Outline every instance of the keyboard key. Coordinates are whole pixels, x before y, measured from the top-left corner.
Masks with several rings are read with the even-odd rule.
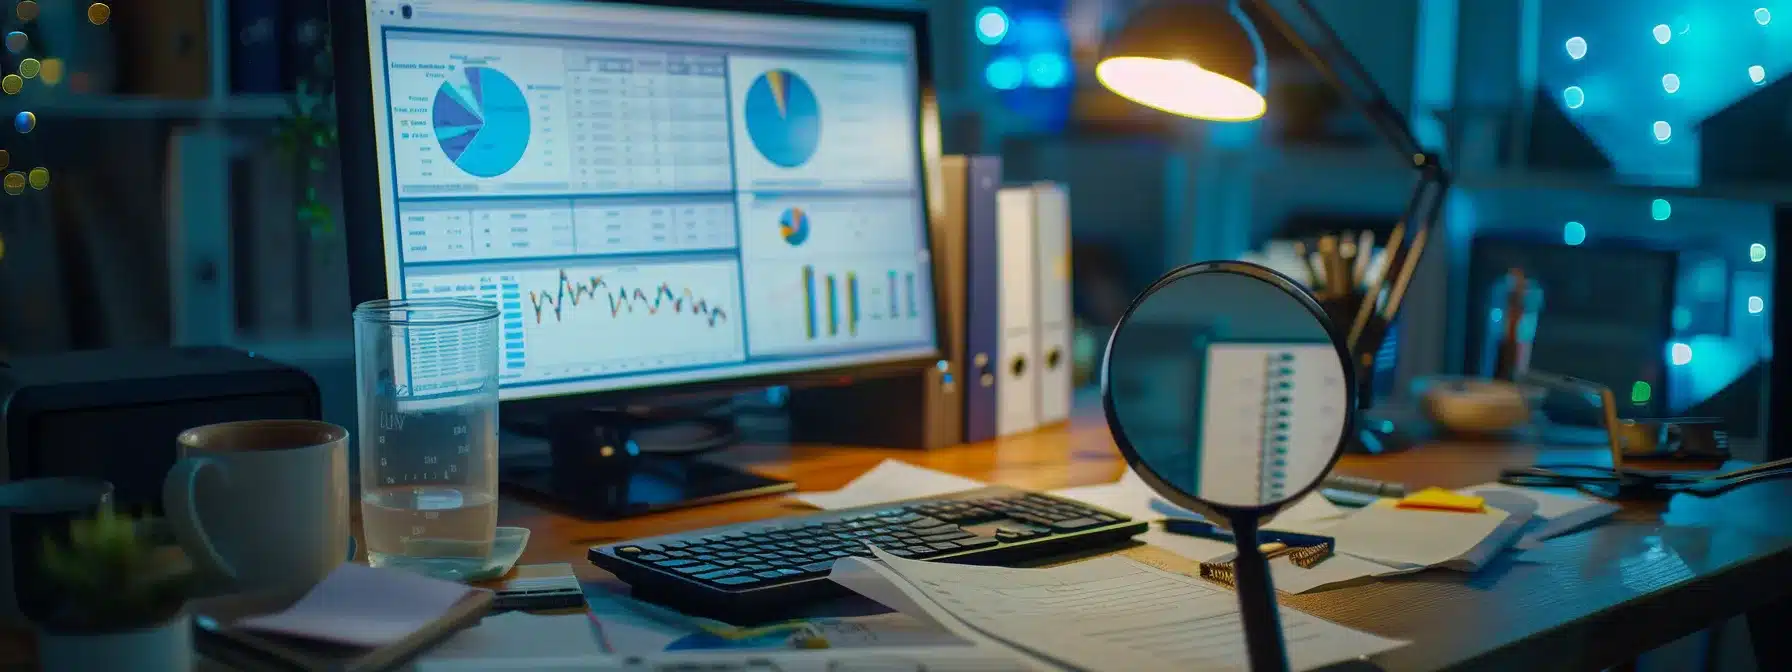
[[[964,531],[961,529],[945,533],[929,535],[921,537],[922,541],[931,542],[952,541],[974,536],[972,533]]]
[[[644,554],[636,557],[636,560],[644,562],[655,562],[661,560],[667,559],[666,555],[655,553],[648,554]]]
[[[760,579],[747,575],[739,575],[720,579],[714,582],[720,585],[731,586],[747,585],[760,582]]]
[[[955,543],[962,549],[968,549],[981,548],[995,545],[998,543],[996,539],[988,537],[975,537],[958,541]]]
[[[959,529],[956,525],[943,524],[924,528],[914,528],[912,527],[908,530],[919,536],[923,537],[955,531]]]
[[[946,522],[933,518],[927,517],[923,517],[905,524],[911,530],[919,530],[944,526],[948,526]]]
[[[695,564],[697,563],[694,560],[682,558],[673,558],[653,562],[656,566],[668,568],[672,568]]]
[[[693,577],[702,580],[712,580],[743,573],[745,570],[737,569],[725,569],[721,570],[697,575]]]
[[[775,579],[782,578],[787,575],[780,570],[772,569],[752,573],[755,576],[764,579]]]
[[[831,559],[805,564],[798,568],[805,573],[811,573],[828,572],[832,567],[835,560]]]
[[[907,558],[912,557],[916,554],[905,548],[892,548],[884,552],[886,552],[893,556]]]
[[[684,574],[690,575],[701,574],[719,570],[723,568],[708,564],[698,564],[674,568],[674,571]]]
[[[1053,523],[1051,526],[1054,530],[1061,531],[1073,531],[1100,526],[1100,522],[1094,519],[1093,518],[1076,518],[1061,520]]]
[[[958,546],[956,544],[949,542],[940,542],[928,544],[931,548],[941,551],[951,551],[958,550]]]

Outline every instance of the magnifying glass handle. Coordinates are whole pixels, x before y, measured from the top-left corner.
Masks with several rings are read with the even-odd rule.
[[[1236,591],[1239,599],[1250,669],[1254,672],[1286,672],[1290,669],[1279,620],[1279,613],[1268,565],[1268,560],[1260,549],[1257,522],[1254,518],[1241,517],[1232,521],[1237,550],[1234,566]]]

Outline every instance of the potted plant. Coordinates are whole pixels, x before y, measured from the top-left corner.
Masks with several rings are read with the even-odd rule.
[[[149,672],[189,672],[193,667],[191,624],[185,608],[194,582],[191,565],[179,547],[154,534],[158,521],[119,514],[105,506],[93,518],[74,520],[70,525],[66,539],[45,538],[41,559],[43,575],[54,598],[40,619],[39,659],[45,671],[127,669]]]

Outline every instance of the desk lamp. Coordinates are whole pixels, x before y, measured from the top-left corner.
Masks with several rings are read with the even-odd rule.
[[[1255,120],[1266,112],[1266,71],[1261,41],[1253,24],[1237,0],[1157,0],[1142,7],[1105,43],[1095,74],[1102,85],[1119,96],[1148,107],[1184,117],[1226,122]],[[1371,406],[1374,361],[1411,280],[1451,180],[1439,157],[1421,147],[1405,118],[1307,0],[1284,0],[1318,37],[1309,43],[1270,0],[1250,0],[1265,18],[1316,67],[1324,78],[1362,111],[1386,142],[1420,174],[1405,210],[1387,242],[1387,267],[1369,287],[1354,288],[1341,298],[1321,299],[1321,304],[1337,325],[1346,328],[1346,341],[1357,367],[1359,411]],[[1380,453],[1381,442],[1373,435],[1359,434],[1351,450]]]

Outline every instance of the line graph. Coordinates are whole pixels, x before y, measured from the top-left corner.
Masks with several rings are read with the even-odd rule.
[[[575,283],[566,269],[560,269],[555,289],[550,291],[529,290],[528,297],[536,325],[543,323],[545,311],[550,311],[556,323],[563,321],[567,310],[595,298],[604,298],[609,317],[616,318],[625,313],[633,314],[640,311],[648,315],[657,315],[663,311],[700,317],[710,328],[727,321],[728,311],[700,296],[689,287],[674,288],[669,282],[662,282],[652,289],[619,285],[612,289],[604,276],[597,274],[586,275],[584,280]]]
[[[516,272],[520,290],[518,317],[526,337],[531,378],[540,380],[616,374],[743,361],[745,356],[738,261],[712,260],[630,265],[559,265]]]

